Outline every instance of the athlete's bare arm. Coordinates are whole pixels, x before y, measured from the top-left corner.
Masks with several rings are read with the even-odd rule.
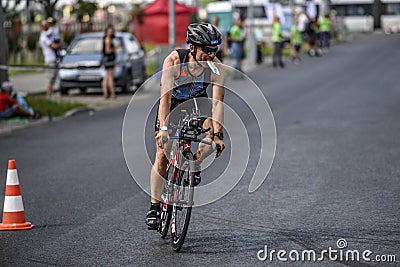
[[[225,72],[223,66],[216,57],[214,60],[219,71],[220,76],[212,72],[211,77],[211,81],[213,85],[212,90],[212,97],[213,101],[212,112],[212,117],[213,129],[214,133],[223,132],[224,116],[224,105],[223,105],[225,89],[224,90],[225,76]],[[224,143],[216,137],[213,141],[221,146],[221,150],[217,152],[216,158],[220,156],[225,147]]]

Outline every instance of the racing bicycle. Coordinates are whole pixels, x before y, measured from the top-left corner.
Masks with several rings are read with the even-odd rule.
[[[207,133],[210,129],[202,129],[200,113],[195,97],[193,99],[195,107],[190,114],[186,109],[180,110],[180,116],[178,124],[176,125],[170,123],[170,127],[176,129],[175,136],[169,138],[173,142],[170,153],[169,162],[167,166],[167,174],[166,183],[161,198],[162,205],[159,231],[162,239],[165,239],[170,228],[171,239],[173,250],[177,253],[182,247],[188,230],[193,203],[194,193],[194,182],[195,165],[193,152],[191,151],[193,142],[202,143],[212,146],[212,143],[198,138],[201,134]],[[220,151],[220,146],[216,144],[216,149]],[[168,142],[167,138],[163,139],[164,144]]]

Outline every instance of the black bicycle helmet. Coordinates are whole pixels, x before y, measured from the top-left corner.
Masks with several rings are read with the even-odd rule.
[[[211,46],[220,45],[221,43],[221,34],[217,28],[211,24],[205,23],[193,23],[188,26],[186,41],[189,44],[193,44],[193,45],[202,47],[203,46]]]

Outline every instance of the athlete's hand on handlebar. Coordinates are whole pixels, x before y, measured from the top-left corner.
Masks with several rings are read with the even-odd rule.
[[[225,148],[225,145],[223,141],[221,140],[214,140],[216,152],[216,154],[215,158],[218,158],[222,153]]]
[[[168,142],[169,138],[169,136],[168,131],[161,131],[161,130],[157,133],[156,138],[156,142],[159,148],[163,149],[165,143]]]

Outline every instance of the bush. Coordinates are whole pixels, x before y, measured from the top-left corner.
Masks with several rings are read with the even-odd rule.
[[[38,39],[34,34],[33,36],[32,34],[27,37],[27,47],[29,51],[35,51],[37,46],[38,40]]]

